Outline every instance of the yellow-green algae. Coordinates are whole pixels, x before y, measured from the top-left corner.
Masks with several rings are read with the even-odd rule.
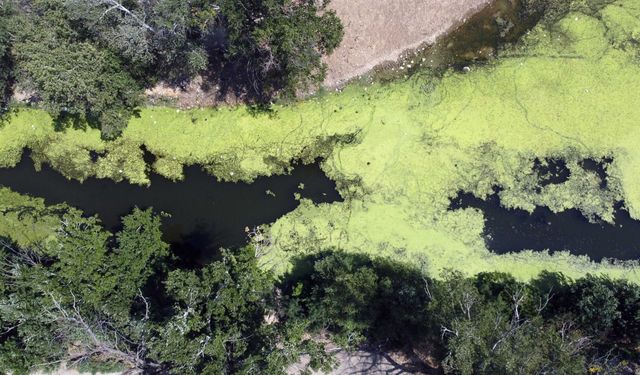
[[[640,280],[637,269],[631,265],[593,264],[586,259],[563,253],[552,255],[529,252],[500,256],[489,253],[482,240],[483,217],[479,210],[447,211],[449,199],[462,189],[485,197],[496,184],[505,189],[501,194],[504,205],[529,209],[545,204],[555,211],[578,207],[589,217],[611,221],[614,201],[623,198],[633,217],[640,218],[640,99],[638,92],[640,73],[637,52],[621,41],[624,34],[633,39],[640,23],[638,1],[621,1],[606,7],[599,18],[573,12],[550,30],[539,26],[526,37],[522,47],[510,51],[491,67],[472,70],[468,75],[449,73],[430,95],[420,95],[417,87],[397,86],[386,92],[384,102],[394,104],[374,107],[374,119],[365,125],[360,143],[338,149],[326,163],[325,169],[332,173],[359,178],[362,192],[355,201],[317,207],[307,203],[271,226],[278,259],[284,253],[293,255],[322,246],[335,247],[407,259],[426,259],[434,271],[450,266],[471,273],[489,270],[510,272],[521,278],[529,278],[544,270],[562,271],[572,276],[604,272],[613,276]],[[546,186],[539,194],[533,190],[538,184],[531,167],[535,158],[565,158],[572,171],[571,178],[563,184]],[[578,167],[578,159],[613,157],[607,189],[600,189],[597,175]],[[617,12],[632,15],[628,18],[607,16]]]
[[[290,257],[332,247],[407,260],[426,261],[433,273],[447,266],[469,272],[506,271],[526,280],[542,270],[562,271],[573,277],[592,272],[640,281],[635,264],[594,264],[584,257],[530,252],[496,256],[487,250],[482,237],[483,215],[476,209],[448,211],[449,199],[462,189],[483,197],[495,186],[502,187],[501,197],[504,205],[532,210],[536,205],[545,205],[556,211],[576,207],[592,220],[612,221],[613,203],[622,198],[633,218],[640,218],[640,105],[638,90],[640,70],[637,42],[640,26],[640,0],[619,0],[593,16],[575,11],[553,26],[538,26],[521,43],[488,67],[475,67],[467,74],[449,72],[436,86],[417,79],[388,85],[351,86],[342,93],[318,97],[290,107],[277,107],[273,115],[252,116],[246,108],[182,111],[168,108],[145,108],[117,142],[102,142],[96,130],[71,130],[54,133],[50,118],[39,111],[21,111],[0,129],[0,165],[10,166],[18,162],[22,146],[33,148],[35,160],[48,162],[71,178],[83,179],[90,175],[148,183],[140,144],[159,157],[154,167],[157,172],[174,179],[182,177],[182,165],[199,163],[222,180],[250,180],[257,176],[284,172],[291,159],[309,160],[324,155],[323,169],[338,182],[344,203],[314,205],[305,200],[300,207],[271,225],[272,246],[264,265],[286,271]],[[538,177],[532,171],[534,158],[564,158],[573,174],[567,182],[536,190]],[[606,189],[601,189],[596,174],[579,168],[578,160],[599,157],[613,157]],[[95,163],[91,161],[90,150],[104,154]]]

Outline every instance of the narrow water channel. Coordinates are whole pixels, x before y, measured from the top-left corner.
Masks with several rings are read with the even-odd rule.
[[[273,222],[278,218],[295,209],[300,202],[293,197],[295,193],[316,203],[342,201],[335,188],[335,183],[327,177],[319,167],[318,163],[310,165],[297,165],[290,175],[257,178],[252,184],[219,182],[196,166],[186,167],[184,181],[174,182],[155,174],[150,176],[151,184],[148,188],[123,182],[117,183],[111,180],[91,178],[82,183],[67,179],[46,165],[37,173],[31,160],[26,154],[15,168],[0,170],[0,186],[5,186],[19,193],[44,198],[47,204],[65,203],[82,210],[89,215],[97,214],[107,229],[117,229],[120,224],[120,218],[130,212],[135,206],[142,208],[152,207],[157,212],[164,212],[171,215],[163,219],[164,239],[172,244],[175,250],[194,259],[206,259],[216,254],[220,247],[238,247],[248,242],[245,228]]]
[[[548,250],[552,252],[568,250],[575,255],[588,255],[593,261],[600,261],[604,258],[624,260],[640,260],[640,221],[632,219],[627,211],[622,209],[620,203],[616,206],[615,223],[591,223],[577,210],[573,209],[558,213],[554,213],[546,207],[537,207],[533,213],[518,209],[508,209],[503,207],[497,194],[492,195],[486,199],[480,199],[469,193],[460,193],[451,203],[451,209],[476,208],[483,212],[485,219],[484,239],[487,247],[494,252],[501,254],[526,250],[543,251]]]

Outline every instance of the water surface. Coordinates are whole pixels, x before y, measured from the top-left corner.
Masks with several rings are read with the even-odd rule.
[[[252,184],[242,183],[219,182],[196,166],[185,167],[185,180],[174,182],[156,174],[150,175],[151,185],[146,187],[104,179],[89,178],[83,183],[67,179],[46,165],[37,173],[32,162],[26,154],[15,168],[0,170],[0,185],[5,186],[19,193],[44,198],[47,204],[67,203],[89,215],[97,214],[107,229],[116,230],[120,224],[120,218],[128,213],[136,206],[143,208],[152,207],[157,212],[165,212],[171,216],[163,219],[164,238],[178,251],[194,258],[206,258],[211,254],[215,254],[220,247],[236,247],[244,245],[247,241],[245,228],[270,223],[296,208],[300,202],[293,197],[296,193],[317,203],[341,201],[334,184],[320,169],[318,163],[310,165],[296,165],[291,174],[258,178]]]
[[[531,213],[518,209],[508,209],[503,207],[497,194],[493,194],[486,199],[477,198],[473,194],[460,192],[451,204],[451,210],[471,207],[479,209],[483,212],[485,218],[484,237],[487,247],[494,252],[501,254],[526,250],[543,251],[548,250],[552,252],[568,250],[575,255],[588,255],[592,260],[599,261],[604,258],[624,260],[640,260],[640,221],[632,219],[627,211],[622,208],[622,202],[616,205],[614,224],[602,222],[590,223],[578,210],[572,209],[556,213],[545,207],[538,207]]]

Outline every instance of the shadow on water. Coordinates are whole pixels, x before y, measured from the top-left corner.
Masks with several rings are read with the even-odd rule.
[[[245,228],[273,222],[278,218],[295,209],[299,203],[294,197],[294,192],[317,203],[342,201],[335,188],[335,183],[323,173],[318,164],[296,166],[290,175],[257,178],[252,184],[220,182],[195,166],[185,168],[185,179],[176,183],[155,174],[150,176],[151,185],[147,187],[133,185],[125,182],[117,183],[111,180],[91,178],[82,183],[68,180],[45,164],[40,172],[36,172],[29,157],[25,155],[15,168],[0,170],[0,186],[5,186],[19,193],[44,198],[47,204],[67,203],[82,210],[89,215],[97,214],[107,229],[113,230],[120,226],[120,218],[128,213],[136,206],[143,208],[152,207],[157,212],[164,212],[170,215],[163,219],[164,239],[171,244],[175,252],[188,262],[203,263],[215,256],[220,247],[238,247],[247,243]]]
[[[401,62],[387,63],[375,69],[374,76],[384,82],[393,80],[406,75],[412,75],[426,72],[430,77],[434,72],[439,74],[451,68],[458,71],[468,71],[473,64],[483,64],[498,56],[499,51],[505,47],[516,43],[541,20],[543,13],[533,11],[527,7],[524,0],[494,0],[444,35],[433,44],[419,48],[404,54]]]
[[[537,207],[532,214],[520,209],[508,209],[501,206],[498,195],[494,194],[485,199],[476,198],[473,194],[460,192],[451,202],[450,209],[477,208],[483,212],[485,219],[484,239],[489,249],[500,254],[525,250],[543,251],[548,250],[552,252],[568,250],[575,255],[587,255],[597,262],[604,258],[624,260],[633,260],[640,259],[640,221],[633,220],[627,211],[622,209],[622,203],[617,204],[615,208],[615,224],[601,223],[590,223],[579,211],[574,209],[556,213],[545,207]]]
[[[543,14],[528,12],[523,0],[494,0],[487,6],[473,15],[451,32],[436,42],[430,49],[425,57],[432,67],[451,66],[460,70],[467,65],[486,61],[495,57],[502,46],[515,43],[538,23]]]

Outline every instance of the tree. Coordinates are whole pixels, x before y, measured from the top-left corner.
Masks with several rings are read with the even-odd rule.
[[[109,50],[101,49],[86,39],[86,35],[75,30],[60,2],[44,0],[34,2],[32,12],[23,16],[14,47],[19,83],[21,87],[36,92],[42,100],[42,105],[49,111],[60,126],[70,123],[80,126],[86,123],[101,128],[104,138],[116,137],[126,126],[137,105],[141,104],[142,88],[126,70],[120,58]]]
[[[0,66],[2,67],[0,70],[0,114],[6,110],[12,93],[14,74],[13,67],[14,69],[13,57],[11,53],[10,42],[10,20],[13,12],[10,8],[10,4],[0,3]]]
[[[626,281],[617,281],[614,283],[615,293],[615,297],[618,302],[618,311],[620,314],[619,318],[614,323],[613,331],[614,339],[618,340],[627,345],[640,342],[640,288],[637,286]]]
[[[147,314],[147,300],[142,298],[144,291],[149,290],[149,295],[157,291],[161,286],[159,281],[151,276],[162,277],[167,273],[167,261],[169,257],[169,246],[162,240],[161,223],[160,218],[149,209],[143,210],[136,208],[129,214],[122,219],[123,229],[116,234],[117,245],[109,255],[105,265],[106,273],[102,283],[109,286],[109,292],[106,298],[109,302],[111,313],[120,318],[126,320],[134,307],[138,307],[132,311],[138,311],[143,314]],[[137,306],[132,305],[133,301]]]
[[[296,268],[298,274],[288,280],[285,289],[288,299],[289,316],[305,316],[314,328],[320,330],[329,330],[333,334],[332,339],[345,348],[355,348],[366,342],[372,345],[384,345],[397,348],[418,343],[428,335],[431,322],[425,316],[429,299],[429,281],[424,275],[414,268],[383,259],[371,259],[361,255],[337,252],[323,252],[315,256],[300,260]]]
[[[197,270],[179,269],[169,258],[168,245],[161,240],[160,219],[150,211],[137,209],[122,219],[122,230],[113,236],[102,228],[95,217],[82,217],[78,211],[68,209],[60,215],[60,228],[55,239],[28,249],[19,247],[5,239],[0,242],[0,371],[29,374],[34,368],[54,368],[64,361],[70,366],[116,364],[123,368],[147,373],[194,374],[286,374],[286,367],[305,354],[311,355],[311,366],[327,368],[331,362],[323,346],[307,337],[308,321],[301,319],[266,320],[265,316],[276,314],[274,282],[272,276],[258,267],[255,252],[250,248],[222,252],[221,259]]]
[[[292,96],[299,90],[306,90],[309,86],[321,83],[325,76],[326,68],[321,59],[322,55],[331,53],[341,41],[343,36],[343,29],[340,21],[334,12],[326,8],[328,1],[323,1],[319,7],[316,0],[295,1],[291,0],[273,0],[247,1],[221,0],[219,4],[225,30],[228,36],[226,56],[232,60],[240,60],[246,63],[246,71],[253,91],[256,95],[269,97],[279,92]]]
[[[587,277],[578,280],[572,285],[571,290],[573,299],[571,304],[580,323],[593,335],[605,336],[609,334],[616,322],[620,319],[621,315],[620,311],[618,310],[619,302],[615,295],[615,291],[610,280],[606,278],[602,278],[591,275],[587,275]]]
[[[554,320],[547,322],[541,314],[547,303],[540,304],[538,309],[526,308],[532,295],[527,286],[517,282],[510,276],[498,273],[482,274],[475,279],[475,285],[468,279],[457,273],[447,273],[436,295],[434,313],[442,319],[441,327],[442,337],[449,352],[443,362],[446,373],[475,374],[533,374],[548,371],[565,374],[583,374],[586,370],[585,350],[590,344],[590,340],[579,332],[570,321]]]
[[[137,210],[129,217],[125,218],[123,232],[118,236],[120,249],[112,249],[110,235],[102,229],[95,218],[84,218],[75,210],[63,214],[56,241],[29,249],[20,248],[5,240],[0,249],[2,272],[2,285],[0,299],[0,322],[2,327],[0,358],[14,358],[7,365],[11,371],[26,371],[32,366],[44,367],[66,362],[71,366],[94,361],[119,363],[128,368],[158,368],[157,364],[147,357],[147,337],[151,334],[150,305],[140,289],[155,274],[153,267],[158,259],[166,256],[167,246],[160,241],[159,220],[148,211]],[[139,234],[135,240],[131,238],[131,231]],[[149,261],[148,269],[141,269],[145,261]],[[124,249],[133,253],[123,255]],[[128,275],[133,270],[136,275]]]
[[[258,269],[254,254],[249,247],[236,252],[224,251],[222,260],[208,265],[201,270],[193,271],[176,270],[169,273],[166,283],[168,295],[173,302],[173,312],[165,327],[154,340],[153,355],[180,374],[218,374],[237,373],[252,368],[256,371],[265,366],[255,351],[260,350],[268,339],[267,331],[263,328],[265,315],[273,287],[270,277]]]
[[[326,9],[326,1],[319,5],[315,0],[261,0],[257,1],[165,0],[132,1],[114,0],[13,0],[16,12],[7,18],[9,6],[2,6],[0,24],[0,61],[9,68],[0,72],[0,87],[6,99],[15,77],[18,88],[33,92],[43,108],[50,112],[59,128],[70,126],[83,127],[87,125],[100,128],[104,138],[114,138],[121,133],[143,99],[143,89],[163,81],[183,87],[196,75],[203,74],[207,85],[220,84],[225,92],[232,90],[251,104],[267,105],[277,95],[291,96],[323,81],[326,68],[321,60],[322,55],[331,53],[339,43],[343,33],[341,24],[335,13]],[[17,24],[11,35],[6,32],[8,19]]]
[[[217,7],[208,1],[186,1],[164,0],[125,2],[118,0],[63,0],[65,11],[73,21],[80,25],[83,32],[99,44],[115,52],[126,62],[127,70],[135,72],[141,82],[152,83],[160,79],[179,84],[183,84],[207,67],[207,56],[203,46],[203,37],[208,24],[217,17]]]

